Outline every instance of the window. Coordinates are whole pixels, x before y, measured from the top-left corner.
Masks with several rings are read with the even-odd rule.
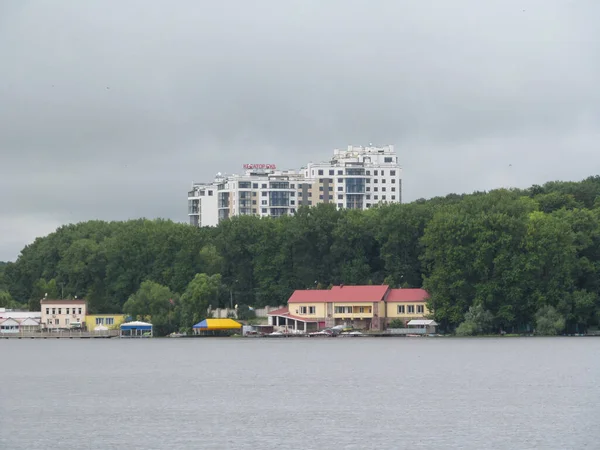
[[[408,313],[410,314],[414,314],[415,310],[415,306],[413,305],[408,305]]]
[[[50,313],[50,308],[46,308],[46,314],[49,315]]]
[[[243,181],[245,182],[240,181],[239,184],[239,188],[242,189],[249,189],[251,187],[251,183],[249,182]]]
[[[67,315],[70,314],[70,308],[66,308],[66,313]]]
[[[257,196],[257,192],[252,192],[252,196],[255,197]]]
[[[366,197],[367,200],[370,200],[371,199],[371,195],[369,194],[367,194]]]
[[[47,324],[50,325],[52,324],[52,319],[47,319]]]
[[[261,205],[268,205],[268,201],[266,200],[262,200],[261,203]]]
[[[395,194],[394,196],[393,194],[391,197],[392,200],[395,200],[396,198]]]
[[[339,194],[338,197],[338,199],[343,199],[343,194]]]
[[[300,307],[299,308],[299,313],[302,314],[307,314],[307,308],[306,306],[302,306]]]
[[[374,187],[373,191],[374,190],[376,193],[378,191],[378,187]]]
[[[340,186],[337,188],[338,192],[341,192],[339,191],[343,192],[343,188],[344,187]]]
[[[339,209],[343,208],[343,203],[339,203],[337,204],[338,208],[341,208]]]
[[[267,192],[266,191],[262,191],[264,192],[261,192],[261,196],[266,197],[267,196]]]
[[[395,170],[391,170],[390,172],[390,176],[396,176],[396,172]]]
[[[290,189],[295,189],[295,184],[290,184]]]
[[[308,310],[308,313],[312,315],[316,314],[316,307],[314,306],[310,306]]]
[[[378,199],[378,195],[374,195],[374,200],[377,200]]]
[[[424,312],[424,306],[422,305],[417,305],[417,313],[423,314]]]
[[[398,305],[397,308],[397,313],[400,314],[404,314],[405,312],[405,305]]]
[[[329,186],[328,189],[328,191],[333,191],[333,187],[331,186]]]
[[[321,199],[323,199],[323,195],[319,195],[319,199],[323,200]]]
[[[386,187],[382,187],[381,191],[382,190],[384,193],[386,191]]]
[[[384,184],[387,182],[385,181],[387,180],[383,179],[382,178],[381,183],[385,183]]]
[[[256,205],[257,203],[257,201],[256,200],[252,200],[252,205]]]
[[[209,196],[213,196],[213,191],[211,190],[209,190],[208,193]]]
[[[106,318],[105,323],[107,325],[114,325],[114,318],[110,317],[111,318]]]
[[[337,173],[337,175],[343,175],[343,170],[338,170]]]
[[[391,191],[394,192],[396,191],[396,188],[395,187],[391,187]]]
[[[329,179],[328,181],[330,184],[333,183],[333,179]]]
[[[319,191],[323,191],[324,189],[323,185],[322,187],[321,185],[319,188]]]
[[[339,183],[343,183],[343,179],[342,178],[338,178],[337,182]]]
[[[374,179],[373,181],[374,183],[378,183],[378,179]]]
[[[382,195],[382,200],[386,200],[386,195]]]
[[[256,208],[252,208],[252,213],[255,214],[257,213],[257,209]]]
[[[334,175],[334,170],[329,170],[329,175]]]
[[[267,213],[267,209],[266,208],[262,208],[262,210],[261,210],[263,214],[266,214]]]
[[[103,325],[104,323],[104,318],[96,318],[96,325]]]
[[[56,308],[52,308],[52,314],[55,315],[56,313]]]
[[[352,307],[350,306],[336,306],[335,309],[335,313],[338,314],[351,314],[352,312]]]
[[[55,325],[59,325],[60,323],[59,319],[57,319],[59,318],[55,319]]]
[[[78,314],[80,314],[81,316],[82,312],[82,308],[78,308]]]
[[[253,183],[252,187],[255,189],[258,189],[258,183]]]
[[[295,200],[290,200],[290,205],[295,205]]]
[[[384,174],[384,170],[381,170],[381,176],[384,176],[385,172]]]
[[[384,162],[387,163],[391,163],[393,162],[393,158],[391,157],[384,157]]]
[[[374,175],[377,176],[378,174],[378,170],[374,170]]]
[[[267,187],[267,184],[264,183],[260,186],[264,189],[268,188]]]
[[[391,179],[391,183],[394,184],[396,183],[396,179]]]
[[[58,314],[62,314],[62,308],[58,308]]]
[[[323,175],[323,170],[318,170],[318,175]]]
[[[65,325],[69,325],[70,321],[69,318],[66,318],[65,321]]]

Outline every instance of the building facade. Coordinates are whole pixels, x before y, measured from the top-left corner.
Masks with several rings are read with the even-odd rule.
[[[123,314],[94,314],[92,315],[85,315],[85,328],[89,331],[108,329],[109,330],[118,329],[121,324],[125,322],[127,316]]]
[[[63,300],[43,299],[40,301],[41,307],[41,324],[46,329],[62,329],[81,328],[87,313],[87,302],[81,299],[69,300]]]
[[[288,300],[288,306],[269,313],[269,325],[290,327],[297,330],[308,331],[341,325],[347,325],[356,328],[377,331],[386,329],[390,322],[394,320],[400,320],[405,324],[414,319],[425,319],[430,313],[427,307],[428,293],[422,289],[393,289],[386,285],[349,286],[339,285],[327,290],[296,290]]]
[[[239,215],[253,215],[263,217],[275,217],[294,214],[299,206],[314,206],[320,203],[333,204],[338,208],[359,209],[367,209],[380,203],[401,203],[402,195],[402,171],[394,147],[390,145],[382,147],[362,147],[350,146],[344,150],[335,150],[331,159],[326,162],[308,164],[298,171],[290,170],[277,170],[274,164],[244,164],[245,173],[241,175],[217,175],[212,183],[194,183],[188,194],[188,215],[190,224],[196,226],[215,226],[222,220]]]

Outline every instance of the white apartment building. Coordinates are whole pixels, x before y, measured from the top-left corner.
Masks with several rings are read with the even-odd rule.
[[[188,214],[191,226],[214,226],[224,219],[238,215],[251,215],[277,217],[294,213],[299,206],[313,206],[319,203],[333,203],[339,208],[366,209],[379,203],[401,203],[401,168],[392,145],[381,147],[360,147],[350,146],[345,150],[335,150],[332,158],[328,162],[310,163],[299,171],[289,170],[277,170],[275,166],[270,164],[244,164],[245,173],[241,175],[223,175],[219,173],[212,183],[194,183],[188,194]]]
[[[317,202],[334,203],[338,208],[359,209],[366,209],[381,203],[401,203],[402,195],[402,171],[393,145],[381,147],[360,147],[350,146],[345,150],[335,150],[333,158],[329,162],[315,163],[310,163],[303,169],[304,177],[317,180],[318,197]]]
[[[49,329],[67,329],[75,327],[80,328],[85,321],[85,317],[87,313],[87,302],[84,300],[56,300],[43,298],[40,302],[41,306],[41,323],[44,328]]]

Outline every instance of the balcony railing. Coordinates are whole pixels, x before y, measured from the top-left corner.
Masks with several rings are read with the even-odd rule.
[[[334,318],[347,319],[362,319],[373,318],[373,314],[372,312],[368,313],[369,312],[359,313],[336,313],[334,312],[333,316]]]

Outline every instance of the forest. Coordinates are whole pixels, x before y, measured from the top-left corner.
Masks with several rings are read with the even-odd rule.
[[[466,335],[496,333],[529,333],[535,328],[546,334],[580,333],[597,326],[600,318],[600,176],[594,176],[579,182],[552,182],[523,189],[498,190],[417,200],[412,203],[382,206],[365,211],[337,210],[331,205],[300,209],[295,216],[267,220],[251,216],[236,217],[211,228],[198,228],[166,220],[134,220],[123,222],[92,221],[67,225],[25,247],[16,261],[0,265],[0,306],[39,309],[39,301],[45,294],[57,298],[87,298],[90,313],[124,312],[133,315],[151,315],[157,328],[164,333],[187,328],[205,316],[207,308],[237,305],[241,308],[284,305],[293,289],[326,288],[334,284],[388,284],[394,287],[423,287],[431,294],[430,306],[442,330]]]

